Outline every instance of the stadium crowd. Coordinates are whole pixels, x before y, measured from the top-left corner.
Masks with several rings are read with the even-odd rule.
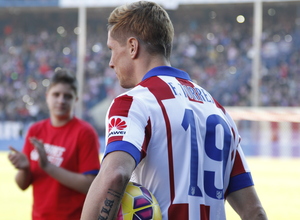
[[[47,117],[48,113],[43,99],[48,80],[56,68],[61,67],[69,68],[76,73],[77,39],[77,10],[66,9],[48,10],[6,10],[2,9],[0,15],[0,120],[17,120],[25,122],[35,121]],[[253,4],[240,4],[219,6],[207,5],[181,6],[176,10],[169,12],[176,30],[171,64],[190,73],[192,78],[197,81],[206,89],[224,106],[251,106],[251,82],[253,49],[252,48]],[[300,3],[296,3],[283,5],[271,4],[265,5],[264,12],[261,58],[260,106],[298,106],[300,102],[300,35]],[[88,110],[92,108],[107,97],[114,97],[123,91],[118,84],[114,71],[108,67],[110,53],[106,46],[107,33],[105,28],[109,10],[101,9],[88,9],[85,78],[83,99],[85,108],[83,118],[93,123]],[[238,23],[235,18],[239,15],[243,15],[246,20],[242,23]]]

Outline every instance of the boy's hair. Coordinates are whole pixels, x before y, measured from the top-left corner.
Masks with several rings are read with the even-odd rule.
[[[108,19],[108,29],[110,32],[111,37],[118,41],[121,44],[125,43],[128,37],[135,37],[138,41],[146,46],[146,50],[151,54],[163,54],[169,61],[171,52],[174,33],[173,25],[171,21],[167,12],[159,5],[153,2],[143,1],[139,1],[126,5],[120,6],[113,10],[110,15]]]
[[[51,79],[50,78],[50,83],[47,90],[48,90],[53,86],[59,83],[68,84],[75,93],[77,96],[78,86],[77,80],[75,76],[75,75],[70,72],[69,70],[62,68],[56,68],[55,72]]]

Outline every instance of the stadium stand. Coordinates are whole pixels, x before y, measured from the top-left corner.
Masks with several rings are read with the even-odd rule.
[[[65,67],[76,71],[77,40],[77,30],[78,11],[74,9],[64,9],[52,6],[58,1],[51,1],[47,7],[40,7],[44,1],[11,1],[0,0],[0,121],[14,121],[21,122],[27,125],[48,115],[43,99],[47,80],[57,67]],[[198,5],[180,5],[178,9],[169,11],[176,30],[173,50],[172,65],[187,71],[224,106],[251,106],[251,83],[252,60],[253,4],[230,4],[216,5],[212,4]],[[298,107],[300,102],[300,26],[300,2],[273,2],[264,4],[263,15],[263,28],[261,58],[260,106],[272,107]],[[105,131],[98,126],[91,117],[89,110],[107,98],[111,98],[125,91],[119,87],[113,70],[109,69],[108,64],[110,54],[106,47],[106,19],[111,10],[106,8],[87,8],[87,47],[84,90],[84,119],[94,124],[100,135]],[[246,20],[242,23],[238,23],[236,19],[238,15],[243,15]],[[11,4],[22,2],[21,7],[12,7]]]

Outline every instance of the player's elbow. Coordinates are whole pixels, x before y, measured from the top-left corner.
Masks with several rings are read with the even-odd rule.
[[[254,219],[261,220],[267,220],[267,215],[263,207],[259,207],[257,208],[255,214],[256,212],[256,218]]]
[[[120,151],[116,151],[107,155],[104,161],[100,170],[100,173],[104,173],[105,177],[110,179],[114,183],[122,185],[127,184],[131,177],[132,173],[135,168],[135,161],[132,156],[125,152]]]
[[[124,185],[127,184],[130,179],[131,175],[131,173],[121,167],[120,167],[116,169],[115,169],[112,175],[111,176],[111,177],[116,184]]]
[[[243,220],[266,220],[268,219],[265,211],[263,207],[262,206],[258,206],[256,207],[251,210],[250,210],[243,216],[242,217]]]

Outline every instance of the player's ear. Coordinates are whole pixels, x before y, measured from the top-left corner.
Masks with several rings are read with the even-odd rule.
[[[132,59],[133,59],[137,58],[138,54],[139,46],[139,42],[136,38],[132,37],[130,37],[127,42],[128,44],[130,55]]]

